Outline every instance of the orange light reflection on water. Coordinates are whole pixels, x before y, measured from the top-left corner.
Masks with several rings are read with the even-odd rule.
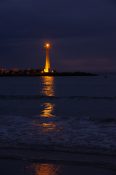
[[[54,96],[55,95],[54,90],[54,77],[47,76],[43,76],[42,79],[42,92],[41,90],[42,95],[50,97],[50,96]],[[51,102],[49,101],[50,102],[45,102],[42,104],[42,108],[43,108],[40,114],[41,117],[46,117],[51,118],[49,117],[54,117],[54,113],[53,115],[55,105]]]
[[[41,117],[46,117],[47,118],[54,117],[54,114],[53,113],[55,105],[53,103],[47,102],[45,103],[43,103],[42,106],[43,108],[40,114]]]
[[[42,87],[41,94],[44,96],[50,97],[55,95],[54,88],[54,77],[47,76],[43,76],[42,79]],[[49,98],[48,98],[46,102],[44,102],[41,104],[42,108],[41,113],[40,111],[40,116],[44,118],[51,118],[55,117],[54,111],[55,109],[55,104],[50,101]],[[56,130],[56,123],[54,121],[50,120],[48,121],[47,119],[46,121],[44,120],[45,121],[36,125],[39,125],[43,131],[44,132],[48,132]]]
[[[42,79],[42,92],[41,90],[42,95],[47,96],[54,96],[55,92],[54,94],[54,77],[47,76],[43,76]]]
[[[51,122],[47,123],[42,123],[38,125],[41,127],[42,127],[43,132],[48,132],[56,130],[56,126],[55,122]]]

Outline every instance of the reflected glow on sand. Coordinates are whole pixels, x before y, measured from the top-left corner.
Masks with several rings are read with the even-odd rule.
[[[35,175],[57,175],[58,174],[59,166],[57,166],[50,164],[34,164],[33,166],[35,173]]]

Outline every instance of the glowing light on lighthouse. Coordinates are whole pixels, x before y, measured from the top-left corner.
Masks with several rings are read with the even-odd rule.
[[[45,43],[45,46],[44,46],[46,50],[46,59],[45,63],[44,72],[48,73],[49,71],[50,73],[50,66],[51,68],[50,63],[50,59],[49,52],[51,47],[50,43]]]

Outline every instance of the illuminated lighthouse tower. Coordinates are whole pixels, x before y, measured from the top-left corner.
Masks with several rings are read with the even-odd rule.
[[[49,43],[45,43],[45,46],[44,46],[46,50],[46,59],[45,63],[44,72],[46,73],[50,72],[51,67],[50,66],[50,59],[49,52],[51,47]]]

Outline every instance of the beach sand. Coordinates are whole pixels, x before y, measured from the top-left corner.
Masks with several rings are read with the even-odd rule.
[[[102,155],[102,156],[98,155],[82,154],[67,153],[51,151],[45,152],[44,151],[36,152],[35,153],[31,151],[32,152],[21,150],[2,150],[4,151],[0,151],[0,157],[1,155],[0,162],[0,174],[3,175],[9,175],[7,174],[16,175],[76,175],[74,174],[83,175],[89,174],[100,175],[112,175],[116,174],[115,156],[106,156]]]
[[[37,163],[36,161],[36,163],[30,162],[32,163],[25,161],[15,160],[5,159],[1,159],[0,162],[0,174],[3,175],[9,175],[7,174],[16,175],[72,175],[76,174],[81,175],[89,174],[100,175],[114,175],[115,173],[113,170],[101,167],[101,168],[96,167],[92,166],[82,165],[77,164],[77,165],[68,164],[52,163],[47,162],[41,163],[42,162]]]

